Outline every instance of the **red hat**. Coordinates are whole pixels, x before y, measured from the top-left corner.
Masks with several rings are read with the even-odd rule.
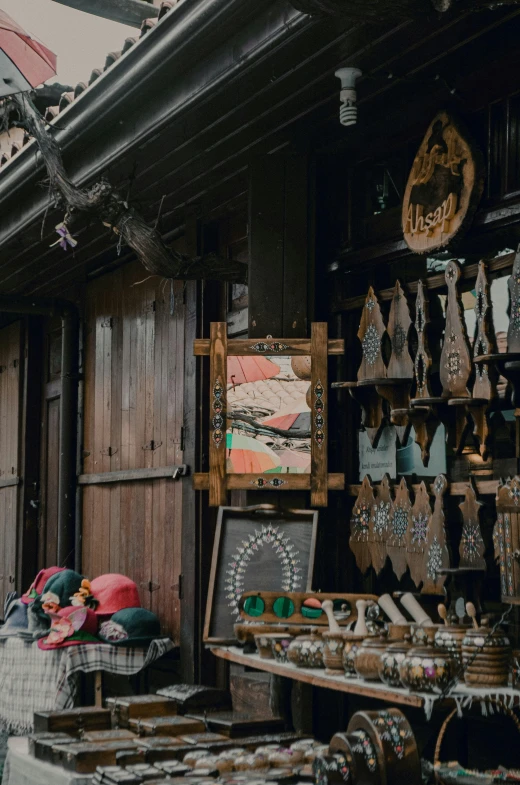
[[[98,577],[91,581],[90,587],[91,593],[98,602],[95,612],[99,616],[107,616],[127,608],[134,608],[141,607],[138,591],[136,583],[124,575],[118,574],[105,574]]]
[[[40,571],[26,593],[22,595],[21,600],[24,604],[29,605],[39,596],[40,596],[47,581],[50,578],[57,573],[64,571],[65,568],[54,566]]]
[[[100,642],[96,635],[98,627],[98,620],[96,614],[89,608],[83,607],[69,606],[62,609],[56,614],[49,614],[52,620],[50,630],[47,636],[38,640],[38,647],[43,650],[52,650],[70,646]]]

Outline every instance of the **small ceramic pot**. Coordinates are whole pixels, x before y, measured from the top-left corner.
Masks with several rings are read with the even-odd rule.
[[[410,635],[410,624],[400,624],[388,623],[388,642],[393,641],[404,640],[406,635]]]
[[[288,661],[287,651],[293,639],[292,635],[281,633],[274,633],[264,636],[269,638],[272,652],[274,659],[282,663],[287,663]]]
[[[401,687],[401,682],[400,669],[407,654],[413,645],[410,640],[410,636],[408,635],[408,640],[399,641],[388,646],[380,657],[379,670],[379,676],[382,682],[391,687]]]
[[[323,656],[323,660],[326,670],[343,672],[343,656],[345,641],[349,633],[345,632],[336,632],[324,631],[322,636],[324,643]]]
[[[289,661],[298,667],[309,668],[324,668],[323,658],[324,642],[321,636],[314,632],[309,635],[299,636],[292,641],[288,648],[287,654]]]
[[[365,639],[357,651],[354,662],[354,667],[357,675],[364,680],[379,680],[379,670],[381,657],[389,643],[383,638],[375,638],[371,637]]]
[[[366,636],[362,635],[356,635],[350,632],[345,635],[345,639],[342,657],[343,667],[346,678],[354,678],[357,676],[354,665],[355,657],[362,642]]]
[[[407,653],[400,668],[401,683],[411,691],[440,693],[447,686],[455,673],[456,663],[450,652],[440,650],[432,646],[417,647],[413,646]]]
[[[412,638],[411,641],[415,646],[429,646],[434,644],[436,632],[445,625],[438,624],[425,627],[419,624],[411,624],[410,629]]]
[[[435,634],[434,642],[437,647],[448,651],[454,656],[460,665],[462,661],[462,643],[464,638],[470,627],[469,625],[441,625],[437,630]]]
[[[273,659],[274,657],[271,645],[271,641],[267,634],[260,634],[254,636],[255,642],[259,656],[263,659]]]

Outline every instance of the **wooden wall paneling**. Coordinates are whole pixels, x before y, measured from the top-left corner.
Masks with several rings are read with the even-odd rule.
[[[226,408],[227,358],[227,324],[223,322],[211,322],[210,373],[210,390],[211,406],[209,416],[209,427],[210,435],[209,448],[210,466],[209,505],[214,506],[225,505],[227,501],[226,478],[226,434],[227,412]]]
[[[111,366],[110,438],[111,453],[110,458],[110,471],[121,471],[122,451],[122,388],[123,366],[123,322],[122,301],[123,293],[123,272],[121,268],[113,273],[114,283],[111,293],[112,297]],[[110,570],[114,572],[122,572],[121,563],[120,537],[121,517],[121,490],[123,484],[115,483],[110,489],[110,539],[109,554]]]
[[[283,274],[283,318],[281,335],[288,337],[302,337],[307,335],[308,315],[308,262],[309,252],[307,186],[308,176],[307,156],[299,149],[287,157],[285,169],[284,237],[283,251],[284,255]]]
[[[84,378],[84,401],[82,451],[82,472],[87,473],[94,473],[94,442],[93,435],[94,431],[95,357],[95,342],[96,338],[94,309],[96,301],[92,298],[85,297],[84,314],[84,354],[83,358]],[[93,503],[95,487],[84,487],[82,493],[82,544],[81,555],[83,572],[91,560],[90,556],[92,537],[91,527],[93,518]]]
[[[112,444],[111,422],[112,398],[112,343],[115,319],[113,299],[114,295],[113,288],[104,291],[104,308],[102,326],[103,353],[102,364],[102,418],[100,424],[102,429],[101,440],[101,471],[106,472],[111,470],[112,460],[111,455],[113,450],[117,450],[117,445]],[[102,514],[103,525],[98,534],[100,547],[98,574],[110,572],[110,564],[111,496],[112,488],[108,486],[101,486],[98,492],[101,496]]]

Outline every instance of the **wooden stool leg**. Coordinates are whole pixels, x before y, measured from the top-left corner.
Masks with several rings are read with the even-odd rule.
[[[101,708],[103,704],[103,675],[102,671],[95,671],[95,706]]]

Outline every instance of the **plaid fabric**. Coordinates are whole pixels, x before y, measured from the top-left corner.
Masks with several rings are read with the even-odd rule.
[[[114,646],[109,644],[89,644],[48,651],[39,650],[36,642],[28,642],[16,637],[0,640],[0,726],[11,733],[25,733],[33,731],[33,712],[65,709],[74,706],[77,695],[80,672],[105,671],[121,675],[132,675],[147,667],[173,648],[172,640],[166,638],[154,640],[147,649]]]

